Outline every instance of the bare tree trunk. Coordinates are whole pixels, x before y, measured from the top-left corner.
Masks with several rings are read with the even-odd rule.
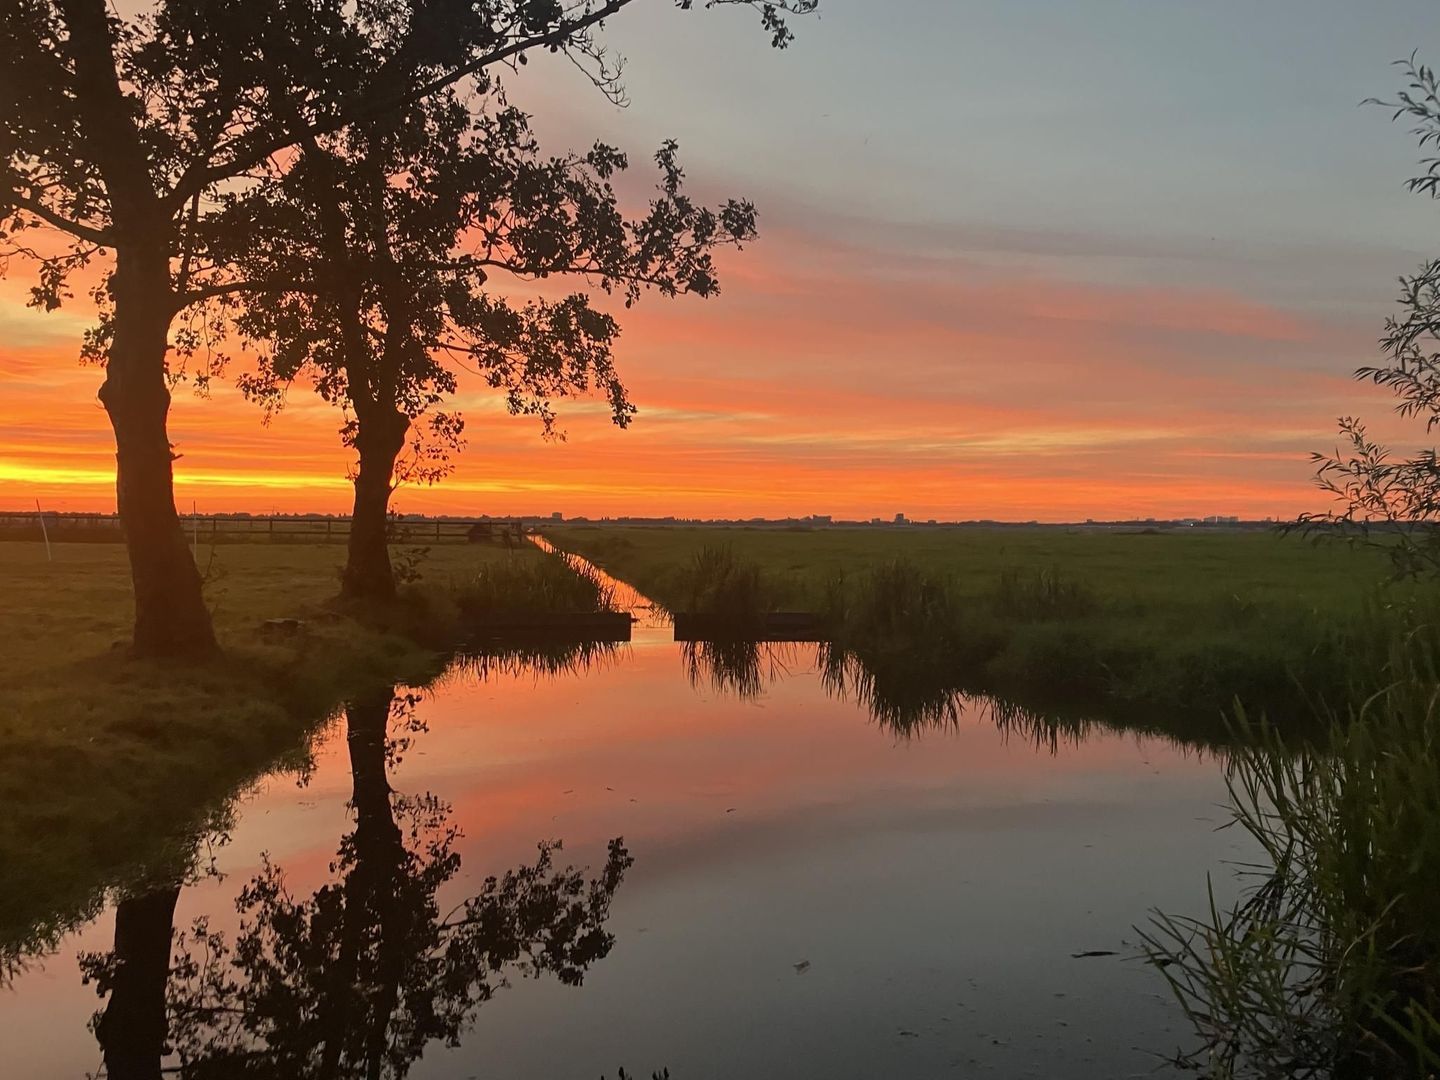
[[[110,282],[113,295],[113,336],[107,360],[107,377],[99,393],[116,435],[118,509],[125,532],[135,594],[134,647],[138,654],[161,657],[209,655],[217,648],[199,577],[174,505],[171,449],[166,426],[170,399],[165,379],[168,328],[174,312],[169,260],[174,232],[170,214],[155,193],[147,149],[134,122],[133,103],[121,88],[114,48],[114,29],[104,0],[58,0],[67,30],[65,49],[74,70],[74,93],[88,151],[95,156],[110,204],[117,266]]]
[[[387,914],[397,901],[397,875],[405,857],[403,834],[395,819],[387,773],[388,730],[394,690],[387,688],[346,704],[347,740],[352,772],[352,805],[356,814],[356,827],[350,838],[355,861],[344,878],[340,894],[343,898],[340,931],[332,962],[322,966],[321,978],[326,989],[316,1007],[322,1039],[318,1077],[361,1075],[358,1061],[347,1059],[354,1032],[366,1032],[366,1062],[374,1028],[378,1024],[382,1034],[388,1030],[395,1002],[385,1001],[376,1012],[372,992],[374,976],[365,957],[366,939],[378,939],[380,951],[387,951]]]
[[[383,413],[360,418],[356,441],[359,463],[355,481],[355,497],[347,557],[342,579],[342,596],[347,599],[388,600],[395,596],[395,582],[388,549],[388,501],[391,495],[395,462],[402,449],[409,420],[398,412]]]
[[[360,1059],[350,1062],[354,1075],[380,1080],[390,1044],[390,1026],[399,1003],[399,987],[407,957],[407,920],[399,899],[406,891],[402,880],[406,858],[402,831],[396,821],[387,774],[391,710],[395,700],[393,687],[347,703],[347,739],[352,771],[352,803],[357,817],[353,840],[356,864],[346,881],[347,918],[367,920],[376,942],[371,967],[365,973],[364,1016],[355,1020],[363,1025],[364,1041]]]
[[[376,837],[399,840],[401,833],[395,821],[391,801],[392,789],[388,781],[388,747],[391,712],[394,701],[394,687],[386,687],[346,703],[347,745],[352,771],[352,802],[357,818],[357,835],[362,833],[372,840]],[[362,850],[371,845],[360,844]]]
[[[117,507],[126,538],[135,597],[134,650],[139,655],[162,657],[203,657],[215,653],[218,648],[202,593],[202,582],[174,503],[172,453],[167,428],[170,395],[164,378],[170,310],[167,263],[163,252],[143,261],[159,265],[137,268],[135,254],[123,250],[118,253],[115,283],[114,335],[107,362],[107,376],[99,394],[109,416],[117,443]]]
[[[175,907],[180,889],[176,886],[120,902],[116,911],[114,947],[115,970],[109,1000],[95,1028],[110,1080],[159,1080],[168,1027],[166,1003]]]

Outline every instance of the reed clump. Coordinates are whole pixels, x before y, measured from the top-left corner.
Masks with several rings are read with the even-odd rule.
[[[1263,859],[1241,900],[1227,909],[1214,901],[1200,918],[1158,915],[1144,936],[1147,957],[1162,970],[1199,1034],[1199,1046],[1182,1061],[1211,1077],[1429,1078],[1440,1072],[1440,782],[1440,638],[1422,627],[1395,644],[1384,670],[1389,681],[1336,723],[1326,743],[1298,754],[1265,725],[1249,725],[1242,714],[1228,778],[1234,820],[1257,844]]]
[[[739,624],[754,621],[775,608],[777,597],[766,575],[758,564],[740,557],[730,544],[705,545],[694,553],[679,575],[676,585],[669,593],[674,599],[667,605],[672,611],[708,615]]]
[[[453,592],[455,602],[464,616],[471,619],[498,614],[527,613],[575,613],[613,610],[614,588],[601,580],[590,567],[562,552],[536,557],[498,560],[482,564],[472,577],[455,585]]]

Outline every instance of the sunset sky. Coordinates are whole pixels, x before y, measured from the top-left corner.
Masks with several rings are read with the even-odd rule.
[[[1401,275],[1432,255],[1437,206],[1402,188],[1419,154],[1404,126],[1362,99],[1393,96],[1402,78],[1388,63],[1413,51],[1440,64],[1440,14],[1432,0],[1284,0],[1187,3],[1146,0],[822,0],[822,16],[796,22],[797,44],[774,53],[748,12],[675,10],[668,0],[643,0],[611,26],[607,39],[628,58],[629,109],[611,107],[565,63],[536,62],[510,88],[554,153],[602,138],[629,151],[639,174],[662,138],[677,137],[692,189],[710,199],[744,194],[761,208],[761,241],[722,260],[723,295],[710,301],[648,297],[624,317],[619,363],[640,413],[628,432],[611,426],[602,403],[572,402],[560,410],[567,440],[547,444],[533,421],[509,417],[483,386],[463,386],[470,445],[455,475],[436,489],[401,489],[393,505],[409,512],[853,516],[1038,519],[1225,514],[1278,517],[1320,505],[1307,453],[1333,445],[1336,415],[1358,412],[1402,446],[1424,435],[1392,419],[1387,395],[1351,382],[1349,371],[1370,358]],[[0,287],[0,509],[113,510],[113,445],[95,393],[101,374],[75,360],[89,313],[81,303],[47,316],[24,308],[30,269],[14,261]],[[170,428],[178,449],[177,498],[185,510],[346,510],[350,498],[335,412],[299,390],[271,428],[232,389],[202,401],[179,391]]]

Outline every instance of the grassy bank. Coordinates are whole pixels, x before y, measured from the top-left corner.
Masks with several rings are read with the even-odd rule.
[[[567,527],[546,532],[557,545],[583,555],[673,610],[812,610],[825,614],[839,645],[895,681],[940,676],[959,688],[997,693],[1028,704],[1198,711],[1217,717],[1237,696],[1257,710],[1285,713],[1303,708],[1305,696],[1342,696],[1371,635],[1368,629],[1390,618],[1385,605],[1418,603],[1414,590],[1385,586],[1387,563],[1378,554],[1260,532],[1013,529],[815,530]]]
[[[0,741],[7,750],[0,760],[0,865],[6,867],[0,893],[0,944],[49,919],[72,917],[97,899],[99,887],[185,851],[185,840],[238,786],[305,750],[307,734],[343,700],[377,684],[422,683],[440,672],[462,624],[461,598],[502,592],[506,578],[554,580],[539,551],[464,544],[436,545],[414,564],[400,602],[384,611],[342,613],[333,607],[344,548],[318,544],[226,545],[199,555],[224,659],[181,671],[126,657],[132,608],[126,554],[122,545],[56,544],[51,562],[42,544],[11,543],[0,561],[0,641]],[[299,627],[263,627],[265,619],[299,619]],[[397,565],[411,565],[410,553],[396,549]]]

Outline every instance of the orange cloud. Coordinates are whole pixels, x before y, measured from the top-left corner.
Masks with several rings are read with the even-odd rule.
[[[1368,348],[1375,327],[1332,323],[1212,288],[1072,281],[1022,266],[932,259],[916,262],[783,232],[725,263],[726,295],[707,303],[651,297],[622,314],[621,366],[641,411],[631,431],[614,429],[601,402],[572,401],[560,409],[568,440],[546,444],[532,421],[507,416],[486,387],[461,382],[471,444],[452,479],[433,489],[401,489],[396,505],[408,511],[731,516],[804,514],[1061,519],[1211,513],[1285,515],[1316,505],[1307,451],[1330,444],[1336,413],[1368,411],[1384,422],[1386,401],[1343,377]],[[84,308],[44,316],[25,309],[18,275],[1,292],[0,508],[110,509],[113,457],[107,421],[94,396],[103,373],[75,363]],[[345,510],[348,456],[336,438],[339,415],[299,388],[271,427],[228,387],[206,401],[177,390],[170,431],[177,446],[177,500],[208,510]]]

